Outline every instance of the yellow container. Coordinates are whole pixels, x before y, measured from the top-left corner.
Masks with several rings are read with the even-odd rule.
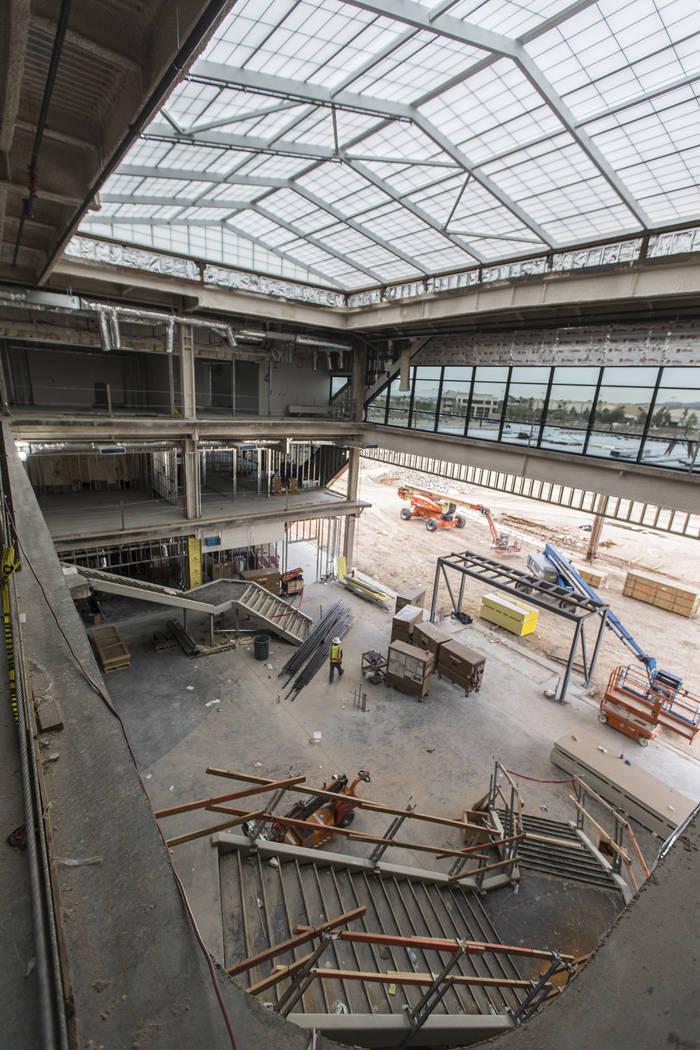
[[[480,612],[480,617],[498,625],[518,636],[523,636],[536,631],[538,616],[538,609],[512,597],[495,593],[491,593],[483,596]]]

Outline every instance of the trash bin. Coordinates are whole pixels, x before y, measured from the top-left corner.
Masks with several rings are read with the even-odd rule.
[[[270,636],[265,634],[254,635],[253,641],[254,643],[254,655],[256,660],[262,661],[267,659],[269,655],[270,640]]]

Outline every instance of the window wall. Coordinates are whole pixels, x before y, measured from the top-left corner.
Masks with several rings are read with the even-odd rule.
[[[601,458],[649,464],[671,469],[700,472],[700,368],[643,366],[616,367],[582,366],[515,366],[511,367],[419,366],[410,368],[407,388],[402,391],[399,376],[392,378],[366,405],[365,419],[370,422],[485,441],[496,441]]]

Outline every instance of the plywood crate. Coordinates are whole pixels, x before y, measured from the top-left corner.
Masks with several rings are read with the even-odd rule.
[[[416,587],[414,588],[406,589],[396,596],[395,605],[395,612],[397,613],[407,605],[411,605],[423,608],[425,604],[425,588]]]
[[[466,693],[480,689],[485,665],[485,657],[477,651],[461,643],[452,640],[441,645],[438,661],[437,670],[439,675],[446,678],[464,689]]]
[[[387,683],[395,686],[404,691],[420,697],[424,696],[429,690],[431,677],[435,662],[435,657],[433,653],[423,650],[404,641],[399,640],[391,642],[388,653]]]
[[[502,627],[518,636],[523,636],[536,631],[538,616],[538,609],[512,597],[494,592],[483,596],[479,616]]]
[[[608,574],[593,568],[589,565],[583,566],[574,564],[574,567],[585,582],[594,589],[600,589],[606,587],[608,582]]]
[[[117,627],[113,625],[105,625],[92,630],[92,641],[96,651],[100,665],[104,671],[130,666],[131,662],[131,655],[124,642]]]
[[[411,641],[415,623],[423,622],[424,609],[411,605],[407,605],[394,615],[392,622],[391,641],[398,639],[407,642]]]
[[[696,590],[674,584],[668,579],[641,573],[637,571],[631,571],[627,573],[623,590],[624,595],[657,607],[688,618],[694,615],[700,606],[700,593]]]
[[[438,660],[442,644],[451,641],[451,634],[443,628],[429,622],[416,623],[413,628],[413,636],[412,640],[414,645],[420,648],[434,653]]]

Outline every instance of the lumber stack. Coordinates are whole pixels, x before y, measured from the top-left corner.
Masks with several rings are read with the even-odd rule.
[[[623,589],[623,595],[628,596],[682,616],[689,618],[696,613],[700,604],[700,595],[698,591],[671,583],[668,579],[641,573],[637,571],[629,571],[626,577]]]
[[[485,665],[485,657],[477,651],[457,641],[451,640],[440,645],[437,669],[437,673],[464,689],[466,695],[473,691],[478,691],[481,686]]]

